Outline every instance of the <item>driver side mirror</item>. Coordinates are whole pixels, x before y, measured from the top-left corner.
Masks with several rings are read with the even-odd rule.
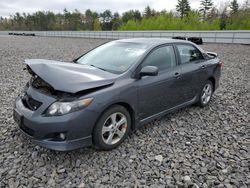
[[[155,66],[146,66],[142,68],[140,72],[140,77],[147,76],[154,76],[158,75],[158,68]]]

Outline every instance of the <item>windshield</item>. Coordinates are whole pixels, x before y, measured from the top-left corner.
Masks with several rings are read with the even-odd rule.
[[[100,69],[113,73],[118,74],[120,74],[126,71],[130,66],[136,62],[139,58],[146,50],[146,45],[144,44],[139,43],[123,42],[113,41],[100,46],[93,50],[89,52],[77,60],[76,63],[93,66]]]

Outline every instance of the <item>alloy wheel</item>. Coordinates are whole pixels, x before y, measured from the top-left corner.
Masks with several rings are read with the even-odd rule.
[[[106,120],[103,125],[102,130],[102,138],[105,143],[109,145],[112,145],[118,143],[124,136],[126,132],[128,126],[127,125],[127,120],[126,116],[122,113],[118,112],[111,114]]]
[[[211,83],[210,85],[209,83],[205,85],[202,92],[201,99],[203,104],[207,104],[210,100],[212,95],[212,88]]]

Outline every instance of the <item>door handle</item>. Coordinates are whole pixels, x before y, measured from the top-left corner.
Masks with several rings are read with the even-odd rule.
[[[180,77],[180,73],[178,72],[177,71],[174,75],[175,78],[179,78]]]

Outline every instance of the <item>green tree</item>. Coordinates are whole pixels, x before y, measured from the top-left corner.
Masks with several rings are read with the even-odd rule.
[[[94,29],[93,27],[94,31],[101,31],[101,24],[99,20],[97,19],[94,20],[94,26],[93,24]]]
[[[199,10],[201,13],[204,21],[205,19],[206,21],[207,15],[207,14],[211,8],[212,8],[213,4],[212,0],[202,0],[200,4],[201,6]]]
[[[152,15],[152,11],[150,7],[148,6],[147,6],[144,11],[143,17],[144,16],[146,18],[150,18]]]
[[[236,14],[237,13],[239,8],[239,4],[238,4],[237,0],[233,0],[230,4],[230,6],[229,6],[231,9],[233,14]]]
[[[125,24],[130,20],[134,19],[134,11],[132,10],[131,10],[124,12],[122,15],[122,22]]]
[[[121,16],[117,13],[112,13],[111,11],[107,10],[101,13],[98,18],[98,13],[89,9],[83,13],[77,10],[71,11],[64,9],[64,11],[56,14],[50,11],[38,11],[31,14],[27,13],[16,13],[8,17],[0,17],[0,30],[37,30],[35,31],[44,30],[42,31],[51,30],[115,30],[119,29],[120,30],[216,30],[220,29],[237,30],[250,30],[250,13],[249,0],[240,7],[238,7],[237,14],[228,14],[228,6],[225,6],[222,13],[221,13],[214,7],[210,9],[206,13],[206,19],[201,19],[201,13],[197,11],[189,11],[187,15],[183,16],[183,18],[165,10],[159,12],[155,11],[149,7],[142,18],[141,13],[137,10],[132,10],[125,12]]]
[[[191,10],[191,8],[189,4],[188,0],[178,0],[178,4],[176,6],[177,13],[178,11],[182,19],[184,16],[187,16],[189,11]]]
[[[227,26],[227,22],[228,18],[227,14],[226,7],[225,7],[220,17],[220,30],[225,30]]]
[[[122,16],[122,18],[121,18],[123,23],[126,23],[130,20],[141,20],[142,18],[141,14],[139,10],[131,10],[124,12]]]
[[[160,15],[160,13],[153,9],[151,11],[151,16],[156,16]]]
[[[113,14],[113,17],[112,24],[113,22],[112,26],[112,30],[116,30],[122,25],[122,21],[118,12],[117,12]]]
[[[104,12],[100,14],[101,22],[102,30],[112,30],[112,14],[110,10],[105,10]]]
[[[134,19],[137,20],[141,20],[142,18],[142,16],[139,10],[134,10],[134,14],[133,12],[134,16]]]
[[[93,14],[91,10],[89,9],[88,8],[85,12],[85,28],[88,30],[93,30],[94,25],[94,21],[95,17],[94,19]]]

